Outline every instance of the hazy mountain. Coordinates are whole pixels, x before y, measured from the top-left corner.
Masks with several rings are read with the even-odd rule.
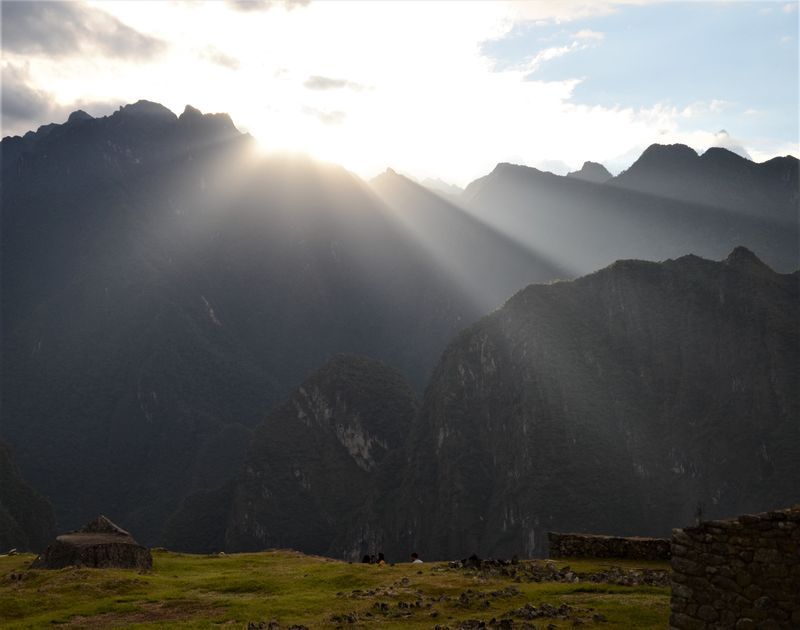
[[[258,156],[249,137],[238,133],[226,115],[204,115],[189,106],[179,118],[160,105],[141,101],[102,119],[76,113],[66,124],[45,126],[37,132],[3,140],[2,233],[3,431],[16,449],[25,476],[52,499],[62,528],[76,527],[98,512],[110,513],[146,543],[156,540],[167,516],[188,492],[217,486],[238,468],[251,430],[310,373],[336,352],[352,352],[380,359],[400,369],[420,389],[446,342],[457,330],[503,301],[502,291],[475,292],[453,279],[462,261],[445,264],[363,182],[342,169],[298,158]],[[521,268],[516,276],[522,284],[543,277],[532,256],[518,264],[532,263],[530,276]],[[475,229],[473,244],[482,251],[505,242],[488,229],[489,240],[482,240]]]
[[[463,189],[455,185],[446,182],[438,178],[426,178],[421,183],[421,185],[435,192],[444,194],[457,196],[463,193]]]
[[[578,171],[568,172],[567,177],[573,178],[594,183],[601,184],[605,183],[613,177],[609,171],[601,164],[594,162],[586,161]]]
[[[52,508],[48,501],[24,482],[13,460],[11,452],[7,445],[0,439],[0,552],[4,552],[16,547],[19,551],[40,551],[50,542],[55,533],[55,522]]]
[[[756,163],[724,148],[714,147],[699,155],[692,149],[684,145],[656,145],[649,147],[632,166],[614,179],[612,185],[672,199],[679,199],[790,225],[797,229],[800,195],[797,158],[791,156],[777,157],[763,163]]]
[[[672,527],[690,522],[699,503],[705,517],[720,517],[790,505],[800,500],[800,330],[799,274],[776,274],[745,248],[737,248],[721,263],[688,256],[662,263],[623,261],[575,281],[531,286],[519,292],[503,307],[457,336],[447,349],[430,382],[412,434],[409,476],[396,502],[408,519],[387,532],[386,548],[417,548],[428,557],[452,558],[475,552],[482,555],[541,554],[547,530],[633,535],[667,535]]]
[[[661,260],[691,253],[716,259],[723,257],[735,246],[744,242],[778,271],[792,271],[798,267],[798,224],[785,222],[782,218],[797,213],[797,160],[787,157],[757,166],[732,153],[732,160],[745,162],[759,172],[785,167],[781,176],[753,187],[750,196],[776,199],[775,205],[768,208],[754,205],[748,213],[737,207],[726,207],[725,199],[736,195],[739,185],[735,168],[714,180],[724,189],[715,204],[706,203],[696,195],[691,201],[678,199],[655,186],[658,176],[647,179],[635,191],[626,186],[639,170],[639,162],[651,163],[650,155],[659,156],[664,148],[654,145],[624,174],[601,185],[569,177],[561,177],[532,168],[500,163],[492,173],[471,183],[462,197],[462,205],[476,217],[505,234],[510,235],[553,264],[568,268],[572,275],[579,275],[607,265],[619,258]],[[655,160],[665,168],[663,180],[672,180],[670,186],[688,198],[693,188],[682,185],[670,160]],[[701,159],[685,146],[682,150],[667,147],[666,154],[678,153],[683,159],[706,160],[724,150],[708,151]]]
[[[404,444],[417,408],[415,396],[400,374],[378,362],[356,356],[338,355],[302,384],[288,401],[271,413],[257,430],[241,470],[233,482],[218,490],[199,493],[188,498],[170,521],[164,540],[170,548],[207,551],[264,549],[273,547],[301,549],[311,553],[340,555],[341,551],[332,542],[344,531],[355,526],[356,515],[387,476],[396,477],[402,474],[404,461],[397,456]]]
[[[431,191],[407,178],[389,169],[384,173],[370,181],[372,188],[408,231],[449,273],[454,283],[470,296],[481,315],[499,306],[521,287],[531,283],[567,277],[568,271],[547,261],[516,241],[466,213],[451,200]]]
[[[719,257],[735,243],[746,242],[780,271],[796,268],[797,230],[773,217],[786,215],[777,181],[791,187],[792,173],[752,180],[760,195],[778,204],[759,216],[674,199],[653,191],[630,190],[614,179],[602,185],[505,164],[470,185],[460,198],[438,194],[390,171],[368,185],[342,168],[295,157],[261,155],[225,114],[208,115],[188,106],[179,117],[157,103],[140,101],[101,119],[76,111],[66,122],[2,140],[2,208],[0,242],[2,302],[2,432],[14,448],[22,476],[52,500],[61,530],[77,527],[100,512],[110,514],[147,544],[158,540],[168,516],[175,514],[169,532],[197,533],[186,545],[214,548],[219,541],[236,548],[293,538],[316,549],[356,553],[369,541],[402,528],[390,496],[398,469],[383,463],[367,475],[351,476],[359,498],[358,518],[349,522],[313,492],[297,497],[296,509],[315,507],[324,514],[301,533],[269,520],[273,538],[246,526],[247,498],[262,480],[241,475],[281,440],[263,427],[265,417],[280,427],[289,419],[272,415],[308,376],[338,353],[356,354],[391,365],[420,393],[445,347],[459,330],[496,308],[521,287],[594,270],[619,257],[666,258],[690,252]],[[301,438],[334,445],[310,427]],[[714,176],[734,190],[734,169]],[[771,162],[755,169],[772,173],[791,162]],[[421,440],[427,425],[421,424],[407,436]],[[260,520],[267,517],[267,503],[256,502]],[[435,379],[428,390],[427,400],[442,389]],[[684,366],[670,363],[676,379]]]

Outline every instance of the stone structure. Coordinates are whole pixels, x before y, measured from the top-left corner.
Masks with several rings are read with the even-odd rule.
[[[672,540],[672,591],[670,626],[677,630],[708,630],[720,628],[734,628],[738,630],[800,628],[800,505],[789,509],[754,515],[745,515],[733,520],[703,522],[697,527],[674,530]]]
[[[550,558],[610,558],[648,560],[668,560],[670,556],[670,542],[666,539],[638,537],[618,537],[595,535],[548,532],[549,552]]]
[[[129,568],[141,570],[148,570],[152,568],[152,557],[148,549],[138,544],[128,532],[122,529],[102,515],[81,529],[67,534],[59,535],[53,543],[32,563],[31,568],[59,569],[68,566],[104,568]]]

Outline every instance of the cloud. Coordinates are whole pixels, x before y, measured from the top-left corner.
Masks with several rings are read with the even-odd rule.
[[[583,29],[571,35],[573,37],[579,40],[600,41],[604,40],[605,36],[604,32],[595,31],[588,29]]]
[[[525,77],[530,80],[535,78],[531,75],[536,72],[543,63],[566,55],[574,51],[584,50],[601,41],[605,38],[604,33],[587,29],[583,29],[571,35],[573,39],[571,43],[560,46],[554,46],[546,48],[540,51],[529,60],[526,65],[528,70],[531,74]]]
[[[531,73],[536,72],[542,63],[565,55],[576,50],[584,48],[585,46],[574,40],[571,44],[562,46],[546,48],[536,54],[528,63],[528,68]]]
[[[693,118],[712,114],[716,115],[732,107],[734,103],[721,99],[713,99],[707,102],[703,101],[698,101],[690,104],[680,111],[680,115],[685,118]]]
[[[28,72],[26,67],[3,64],[2,100],[1,105],[3,128],[5,130],[18,125],[18,123],[42,120],[48,116],[53,105],[53,98],[51,94],[33,87],[28,82]]]
[[[274,6],[282,6],[285,10],[290,11],[296,8],[307,6],[312,0],[227,0],[228,5],[235,10],[240,11],[265,11],[270,9]]]
[[[209,46],[201,53],[204,58],[213,63],[233,70],[238,70],[241,65],[239,59],[227,54],[213,46]]]
[[[71,112],[81,108],[96,116],[110,114],[123,103],[123,99],[93,100],[82,99],[66,103],[59,103],[51,92],[37,88],[31,84],[27,65],[14,65],[10,63],[4,63],[2,69],[3,80],[0,107],[2,114],[2,135],[21,135],[47,122],[63,122]]]
[[[520,2],[513,0],[508,0],[505,4],[515,21],[532,22],[564,22],[606,15],[616,12],[618,4],[641,4],[640,0],[607,1],[601,0],[539,0],[535,2]]]
[[[332,78],[318,75],[314,75],[309,77],[303,84],[307,89],[316,90],[333,90],[346,88],[357,91],[365,88],[360,84],[343,79]]]
[[[725,130],[723,128],[714,134],[713,140],[710,146],[724,148],[730,151],[748,159],[751,159],[750,154],[745,150],[740,141],[734,138]]]
[[[163,41],[137,31],[105,12],[76,2],[40,1],[27,2],[15,0],[2,2],[2,51],[28,55],[44,55],[56,57],[86,54],[97,54],[120,58],[143,59],[154,57],[167,48]]]
[[[334,111],[327,111],[309,107],[304,107],[303,112],[308,115],[315,117],[321,122],[326,125],[339,125],[346,119],[346,112],[336,110]]]

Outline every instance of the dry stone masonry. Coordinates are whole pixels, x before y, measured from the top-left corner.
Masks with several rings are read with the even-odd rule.
[[[666,539],[638,537],[620,537],[567,533],[548,532],[549,554],[550,558],[614,558],[644,560],[668,560],[670,556],[670,542]]]
[[[754,515],[744,515],[734,520],[704,522],[696,527],[674,530],[672,540],[672,591],[670,626],[677,630],[704,630],[731,628],[738,630],[800,628],[800,505],[789,509]]]
[[[32,564],[30,568],[59,569],[69,566],[100,568],[128,568],[146,571],[152,569],[152,557],[149,549],[138,544],[129,533],[102,515],[79,530],[58,536]]]

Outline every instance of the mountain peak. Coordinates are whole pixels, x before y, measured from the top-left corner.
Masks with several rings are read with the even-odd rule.
[[[199,109],[187,104],[182,113],[178,118],[178,122],[183,126],[187,126],[190,128],[199,128],[218,136],[225,136],[239,133],[228,113],[203,114]]]
[[[183,113],[179,116],[179,120],[194,120],[201,119],[203,116],[202,112],[198,109],[188,104],[187,104],[184,109]]]
[[[173,112],[161,104],[146,100],[140,100],[135,103],[123,106],[113,115],[117,116],[159,119],[171,122],[175,121],[177,118]]]
[[[578,179],[594,183],[602,184],[612,178],[611,173],[601,164],[586,160],[580,170],[571,172],[567,174],[567,177]]]
[[[72,123],[80,121],[92,120],[95,118],[83,110],[79,109],[72,112],[67,119],[67,123]]]
[[[671,144],[665,145],[654,143],[647,148],[631,168],[642,162],[659,162],[667,160],[671,162],[680,161],[692,161],[698,158],[698,154],[695,150],[688,146],[683,144]]]
[[[763,262],[754,252],[743,246],[736,246],[723,262],[730,267],[741,270],[748,271],[754,270],[761,271],[766,270],[771,272],[770,267]]]
[[[700,159],[726,165],[739,164],[745,162],[749,162],[749,160],[733,151],[723,147],[709,147],[700,157]]]

